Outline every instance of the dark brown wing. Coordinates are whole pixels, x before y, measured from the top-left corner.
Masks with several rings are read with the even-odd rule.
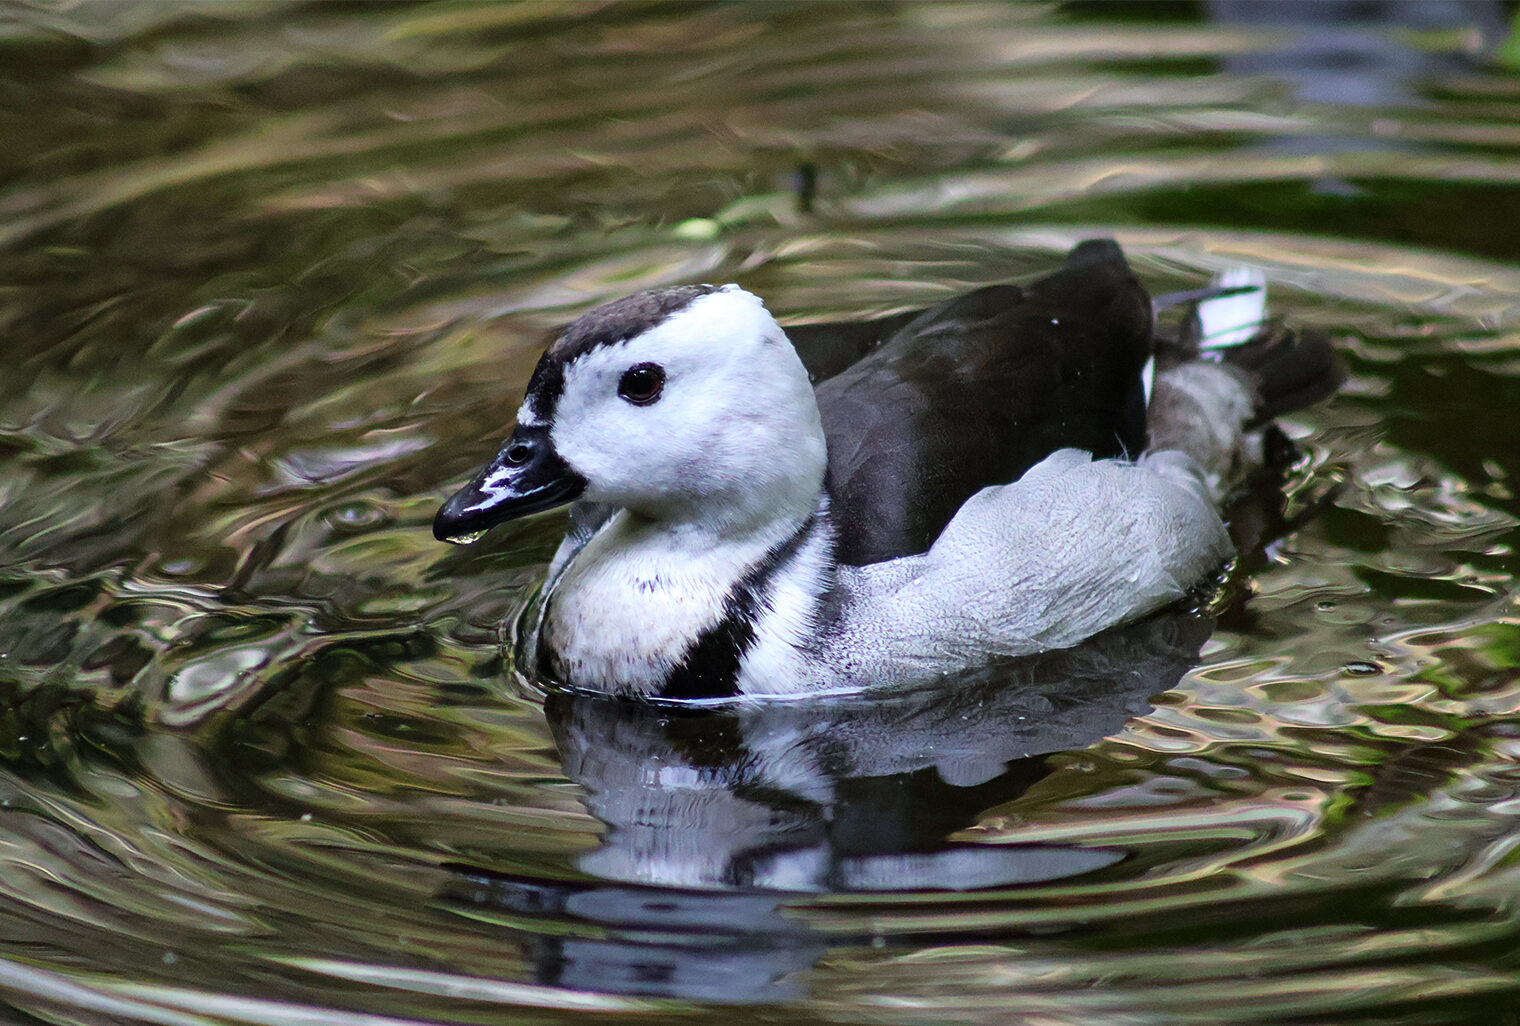
[[[846,370],[895,335],[901,328],[925,314],[926,310],[916,310],[867,321],[801,324],[787,327],[786,332],[808,373],[810,379],[815,385]]]
[[[926,550],[967,497],[986,486],[1012,481],[1057,448],[1075,447],[1103,457],[1140,453],[1146,444],[1142,370],[1150,354],[1151,305],[1114,242],[1100,239],[1076,247],[1061,270],[1026,287],[990,286],[922,312],[851,327],[855,334],[839,336],[868,354],[818,385],[817,394],[829,448],[829,487],[840,532],[840,562],[862,565]],[[871,329],[880,337],[885,324],[891,335],[872,348]],[[810,343],[827,336],[815,328]]]

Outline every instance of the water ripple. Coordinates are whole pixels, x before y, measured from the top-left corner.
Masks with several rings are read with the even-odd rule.
[[[1127,21],[1080,5],[709,6],[537,2],[502,5],[105,4],[23,8],[3,23],[0,330],[8,344],[0,418],[0,994],[26,1020],[84,1024],[580,1022],[587,1016],[731,1020],[735,1003],[778,1021],[1040,1023],[1276,1021],[1501,1021],[1513,996],[1520,697],[1517,306],[1514,75],[1488,65],[1501,18],[1481,5],[1396,8],[1419,32],[1173,20],[1159,8]],[[435,546],[426,527],[439,501],[504,436],[546,331],[589,306],[637,288],[698,279],[740,281],[790,324],[908,309],[981,284],[1036,274],[1067,246],[1095,234],[1119,237],[1148,286],[1182,289],[1242,261],[1263,268],[1284,317],[1330,335],[1349,367],[1343,396],[1283,422],[1300,450],[1280,515],[1296,529],[1247,552],[1213,603],[947,688],[885,700],[684,714],[524,689],[511,667],[511,624],[531,598],[561,529],[552,515],[506,526],[469,551]],[[1354,81],[1323,59],[1326,39],[1359,57]]]

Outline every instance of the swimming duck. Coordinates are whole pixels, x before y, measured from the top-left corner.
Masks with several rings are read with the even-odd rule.
[[[1233,554],[1218,506],[1260,456],[1258,430],[1267,418],[1334,389],[1328,346],[1260,328],[1262,292],[1249,286],[1219,289],[1203,309],[1245,325],[1201,332],[1239,345],[1226,360],[1194,338],[1163,346],[1153,335],[1153,305],[1112,240],[1078,244],[1058,271],[1027,286],[993,285],[925,310],[864,322],[781,329],[759,298],[733,285],[678,286],[639,293],[592,310],[558,334],[532,373],[514,430],[496,458],[442,506],[433,525],[437,538],[463,542],[502,522],[571,502],[569,532],[551,562],[521,665],[577,689],[685,700],[845,690],[922,680],[987,660],[1066,647],[1176,601]]]

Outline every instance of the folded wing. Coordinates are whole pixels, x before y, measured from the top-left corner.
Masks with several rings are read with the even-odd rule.
[[[992,285],[927,310],[829,332],[824,325],[794,333],[805,356],[828,340],[835,346],[816,365],[830,371],[851,352],[867,351],[864,357],[820,383],[817,394],[829,448],[829,488],[841,534],[840,562],[857,566],[926,551],[963,502],[985,486],[1007,483],[1057,449],[1077,448],[1101,457],[1139,454],[1146,446],[1145,399],[1140,374],[1151,354],[1151,306],[1115,242],[1100,239],[1077,246],[1059,271],[1028,286]]]

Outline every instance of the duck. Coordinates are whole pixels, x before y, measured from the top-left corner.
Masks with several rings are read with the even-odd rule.
[[[681,703],[846,692],[919,683],[990,661],[1061,649],[1179,602],[1234,555],[1220,507],[1262,458],[1262,433],[1275,417],[1329,395],[1340,382],[1328,340],[1286,331],[1266,319],[1264,281],[1243,271],[1182,297],[1194,310],[1174,340],[1156,332],[1154,303],[1112,239],[1078,243],[1055,271],[1027,284],[993,284],[924,309],[863,321],[781,327],[760,298],[736,285],[677,285],[638,293],[594,308],[555,335],[532,372],[511,433],[494,458],[441,505],[432,527],[438,540],[469,543],[496,525],[569,504],[568,532],[550,562],[516,658],[525,675],[568,689]]]

